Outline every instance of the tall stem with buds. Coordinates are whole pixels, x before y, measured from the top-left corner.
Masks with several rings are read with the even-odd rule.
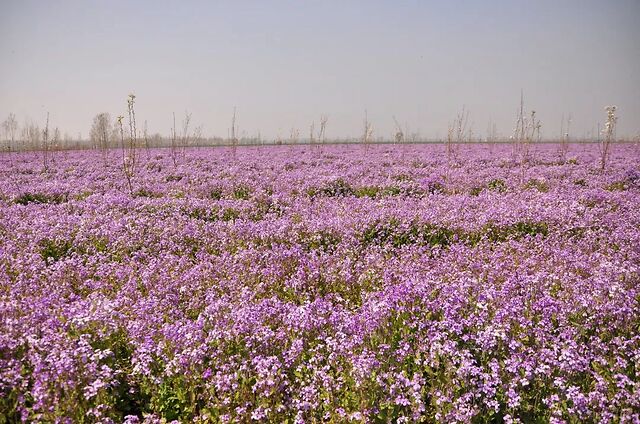
[[[129,164],[130,166],[129,158],[127,154],[127,149],[125,144],[123,122],[124,116],[118,116],[117,119],[118,126],[121,144],[122,160],[123,169],[123,173],[127,182],[127,185],[130,193],[133,193],[132,186],[131,175],[129,172]]]

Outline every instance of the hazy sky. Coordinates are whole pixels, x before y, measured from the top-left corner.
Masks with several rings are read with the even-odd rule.
[[[169,134],[172,111],[179,117],[191,111],[193,125],[202,125],[204,135],[226,136],[235,105],[240,129],[250,136],[260,131],[265,138],[288,137],[293,126],[305,137],[311,122],[328,114],[327,136],[331,137],[356,136],[361,133],[365,108],[374,126],[374,136],[392,137],[394,115],[403,124],[427,137],[445,136],[447,126],[463,106],[469,111],[475,134],[485,135],[489,119],[497,123],[499,133],[510,135],[523,88],[526,108],[537,110],[545,137],[558,137],[562,115],[573,115],[572,136],[583,136],[605,119],[604,105],[615,104],[619,107],[619,134],[640,135],[640,0],[426,1],[119,1],[50,1],[0,0],[0,121],[13,111],[21,123],[30,119],[42,125],[49,110],[52,124],[76,137],[79,132],[86,138],[94,115],[105,110],[114,117],[125,112],[127,94],[136,93],[138,120],[148,120],[149,131]]]

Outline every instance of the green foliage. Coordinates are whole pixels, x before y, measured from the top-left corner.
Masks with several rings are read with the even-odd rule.
[[[234,221],[240,217],[240,211],[234,208],[227,208],[223,211],[221,219],[226,222],[230,221]]]
[[[274,202],[270,197],[266,196],[262,196],[254,199],[254,203],[253,207],[250,212],[249,218],[255,221],[259,221],[263,219],[269,215],[281,216],[284,212],[281,206]]]
[[[400,187],[396,186],[388,186],[383,189],[383,195],[386,196],[397,196],[401,194],[402,193],[402,189]]]
[[[627,181],[623,180],[621,181],[617,181],[607,185],[604,190],[615,192],[613,191],[624,191],[628,189],[629,187]]]
[[[363,186],[355,189],[354,192],[355,196],[360,198],[363,197],[376,198],[379,194],[381,190],[380,187],[376,186]]]
[[[470,196],[478,196],[481,192],[485,190],[485,188],[489,190],[494,192],[503,193],[507,191],[507,186],[504,180],[500,179],[492,179],[484,186],[480,186],[472,187],[470,191]]]
[[[168,182],[177,182],[182,180],[183,176],[181,175],[168,175],[165,177],[165,181]]]
[[[392,220],[387,223],[375,223],[365,228],[360,235],[360,241],[363,246],[376,245],[384,245],[389,244],[396,248],[408,245],[417,244],[435,246],[448,246],[452,241],[454,234],[453,230],[445,227],[428,224],[424,224],[414,223],[407,226],[402,226],[397,220]]]
[[[507,186],[504,180],[500,179],[493,179],[488,182],[487,187],[489,190],[498,192],[502,193],[507,191]]]
[[[21,422],[20,415],[18,408],[19,403],[18,398],[21,394],[17,388],[12,388],[14,389],[9,389],[8,393],[4,391],[2,392],[2,396],[0,396],[0,411],[4,411],[0,415],[0,424],[6,424],[17,423]]]
[[[469,193],[471,197],[472,196],[478,196],[484,189],[484,187],[480,186],[475,186],[477,187],[472,187]]]
[[[409,175],[405,174],[399,174],[392,177],[395,181],[402,182],[411,182],[412,180],[412,179]]]
[[[155,390],[151,393],[150,406],[152,411],[157,411],[161,417],[168,421],[179,420],[183,421],[196,415],[196,411],[202,407],[197,400],[195,394],[192,390],[194,386],[188,382],[184,376],[179,376],[166,380]]]
[[[192,219],[196,219],[208,222],[211,222],[219,220],[219,209],[214,207],[215,208],[209,208],[195,207],[197,208],[185,209],[182,212],[182,213]]]
[[[233,194],[233,198],[240,200],[247,200],[250,198],[252,191],[249,186],[243,185],[239,185],[234,188]]]
[[[136,197],[154,198],[158,198],[162,197],[162,193],[157,193],[142,187],[143,188],[140,188],[134,192],[133,191],[133,196]]]
[[[444,184],[438,181],[432,181],[427,184],[427,192],[430,194],[441,194],[446,192],[446,188],[445,188]]]
[[[222,199],[223,195],[223,191],[221,187],[213,187],[209,192],[209,198],[213,199],[214,200],[218,200]]]
[[[93,192],[89,190],[85,190],[73,196],[73,199],[79,201],[85,200],[87,198],[93,194]]]
[[[70,255],[73,245],[72,241],[64,240],[44,238],[39,243],[39,254],[46,263],[54,263]]]
[[[51,194],[37,193],[24,193],[14,199],[14,203],[24,205],[31,203],[42,204],[58,204],[63,203],[68,201],[68,193]]]
[[[337,246],[342,240],[339,234],[333,232],[328,230],[323,230],[312,233],[301,232],[299,236],[299,241],[303,248],[308,251],[313,250],[317,250],[329,253],[334,251]]]
[[[542,180],[538,179],[531,179],[523,186],[527,189],[534,189],[540,192],[544,193],[548,192],[550,188],[549,187],[548,183]]]
[[[422,197],[426,192],[418,187],[397,185],[385,186],[367,186],[353,187],[341,179],[337,179],[326,184],[320,187],[310,187],[306,189],[307,196],[312,197],[322,196],[327,197],[339,197],[354,196],[358,198],[375,198],[391,196],[403,196]],[[434,187],[434,192],[439,192],[442,187]]]
[[[392,220],[386,223],[375,223],[365,228],[359,235],[360,242],[363,246],[376,245],[390,245],[396,248],[414,244],[446,247],[454,243],[462,243],[474,246],[484,240],[494,243],[506,241],[510,239],[520,239],[527,236],[532,237],[539,235],[548,236],[548,225],[543,222],[536,222],[524,221],[504,226],[500,226],[490,223],[475,231],[469,231],[459,228],[452,228],[426,223],[412,223],[408,225],[403,225],[397,221]]]
[[[339,197],[353,195],[354,193],[354,189],[347,182],[340,178],[330,182],[320,189],[320,194],[329,197]]]

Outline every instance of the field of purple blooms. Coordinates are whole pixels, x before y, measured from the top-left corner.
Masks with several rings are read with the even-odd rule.
[[[174,165],[169,150],[140,151],[131,194],[120,166],[120,153],[113,150],[106,166],[99,152],[56,152],[46,173],[36,152],[0,155],[0,423],[27,422],[345,422],[640,422],[640,150],[634,145],[616,145],[606,171],[600,172],[597,145],[572,145],[567,161],[559,161],[558,145],[538,145],[524,167],[511,159],[512,146],[464,145],[453,162],[442,145],[386,146],[265,147],[188,150]]]

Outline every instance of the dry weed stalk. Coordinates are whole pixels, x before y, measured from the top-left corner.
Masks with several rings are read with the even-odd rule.
[[[231,137],[232,155],[235,160],[236,156],[236,153],[238,142],[236,135],[237,128],[236,127],[236,107],[234,107],[231,125]]]
[[[324,115],[322,115],[320,119],[320,128],[318,136],[319,141],[323,144],[325,143],[326,127],[328,120],[328,116]]]
[[[290,131],[290,135],[288,143],[290,146],[297,145],[299,140],[299,130],[293,127],[292,127]]]
[[[401,126],[397,120],[395,116],[392,116],[395,125],[394,144],[403,144],[405,140],[405,137]]]
[[[607,114],[607,118],[603,132],[604,139],[599,143],[601,158],[601,171],[604,172],[606,164],[611,152],[611,146],[615,141],[615,129],[618,119],[615,115],[617,108],[614,104],[614,106],[606,106],[605,110]]]
[[[328,116],[323,114],[320,118],[320,126],[318,134],[318,140],[321,145],[324,146],[325,142],[326,132],[326,127],[328,120]]]
[[[564,163],[566,159],[569,149],[570,135],[569,137],[570,131],[570,127],[573,119],[570,114],[567,120],[567,127],[565,132],[564,125],[565,121],[563,114],[561,122],[561,128],[560,151],[560,160]]]
[[[191,139],[189,135],[189,127],[191,120],[191,113],[185,111],[185,116],[182,123],[181,146],[182,156],[184,160],[186,154],[186,150],[190,143]]]
[[[367,112],[365,109],[364,129],[362,139],[362,143],[363,143],[365,147],[365,151],[368,151],[370,142],[371,142],[371,138],[373,134],[373,128],[372,124],[368,121],[368,117]]]
[[[457,153],[459,146],[466,138],[470,138],[471,134],[468,128],[468,121],[469,113],[463,105],[462,111],[457,116],[453,122],[448,128],[446,144],[447,156],[450,164],[452,160],[457,160]]]
[[[177,166],[178,148],[177,141],[176,124],[175,113],[174,111],[172,115],[173,117],[173,124],[171,130],[171,155],[174,166],[174,167]]]
[[[149,143],[148,132],[147,120],[144,121],[143,132],[143,136],[145,149],[147,160],[149,157],[149,151],[150,147]]]
[[[121,143],[122,157],[123,171],[127,184],[130,193],[133,193],[133,178],[135,171],[137,156],[137,133],[135,111],[134,105],[135,103],[135,94],[130,94],[127,100],[129,123],[128,121],[129,133],[126,146],[125,144],[123,122],[124,116],[118,116],[117,121],[119,128]]]
[[[524,104],[523,95],[521,91],[521,98],[520,107],[513,136],[511,137],[512,143],[512,155],[514,161],[518,160],[520,168],[520,172],[521,182],[524,183],[526,165],[530,159],[530,146],[535,139],[540,140],[540,133],[541,125],[540,120],[536,118],[536,111],[532,110],[528,118],[524,112]]]
[[[201,143],[203,138],[202,133],[202,126],[197,126],[193,131],[191,138],[194,144],[194,145],[199,147]]]
[[[43,145],[42,143],[43,151],[43,164],[45,173],[48,169],[48,161],[49,157],[48,153],[49,147],[49,112],[47,112],[47,114],[45,128],[43,131]]]
[[[487,131],[487,135],[486,140],[488,144],[489,142],[489,149],[490,153],[493,153],[493,150],[496,142],[498,138],[497,133],[497,127],[495,123],[490,120],[489,121]]]
[[[56,153],[60,148],[59,141],[60,143],[60,131],[58,127],[54,127],[53,134],[51,138],[51,142],[50,144],[52,148],[51,162],[53,163],[53,164],[55,168]]]

